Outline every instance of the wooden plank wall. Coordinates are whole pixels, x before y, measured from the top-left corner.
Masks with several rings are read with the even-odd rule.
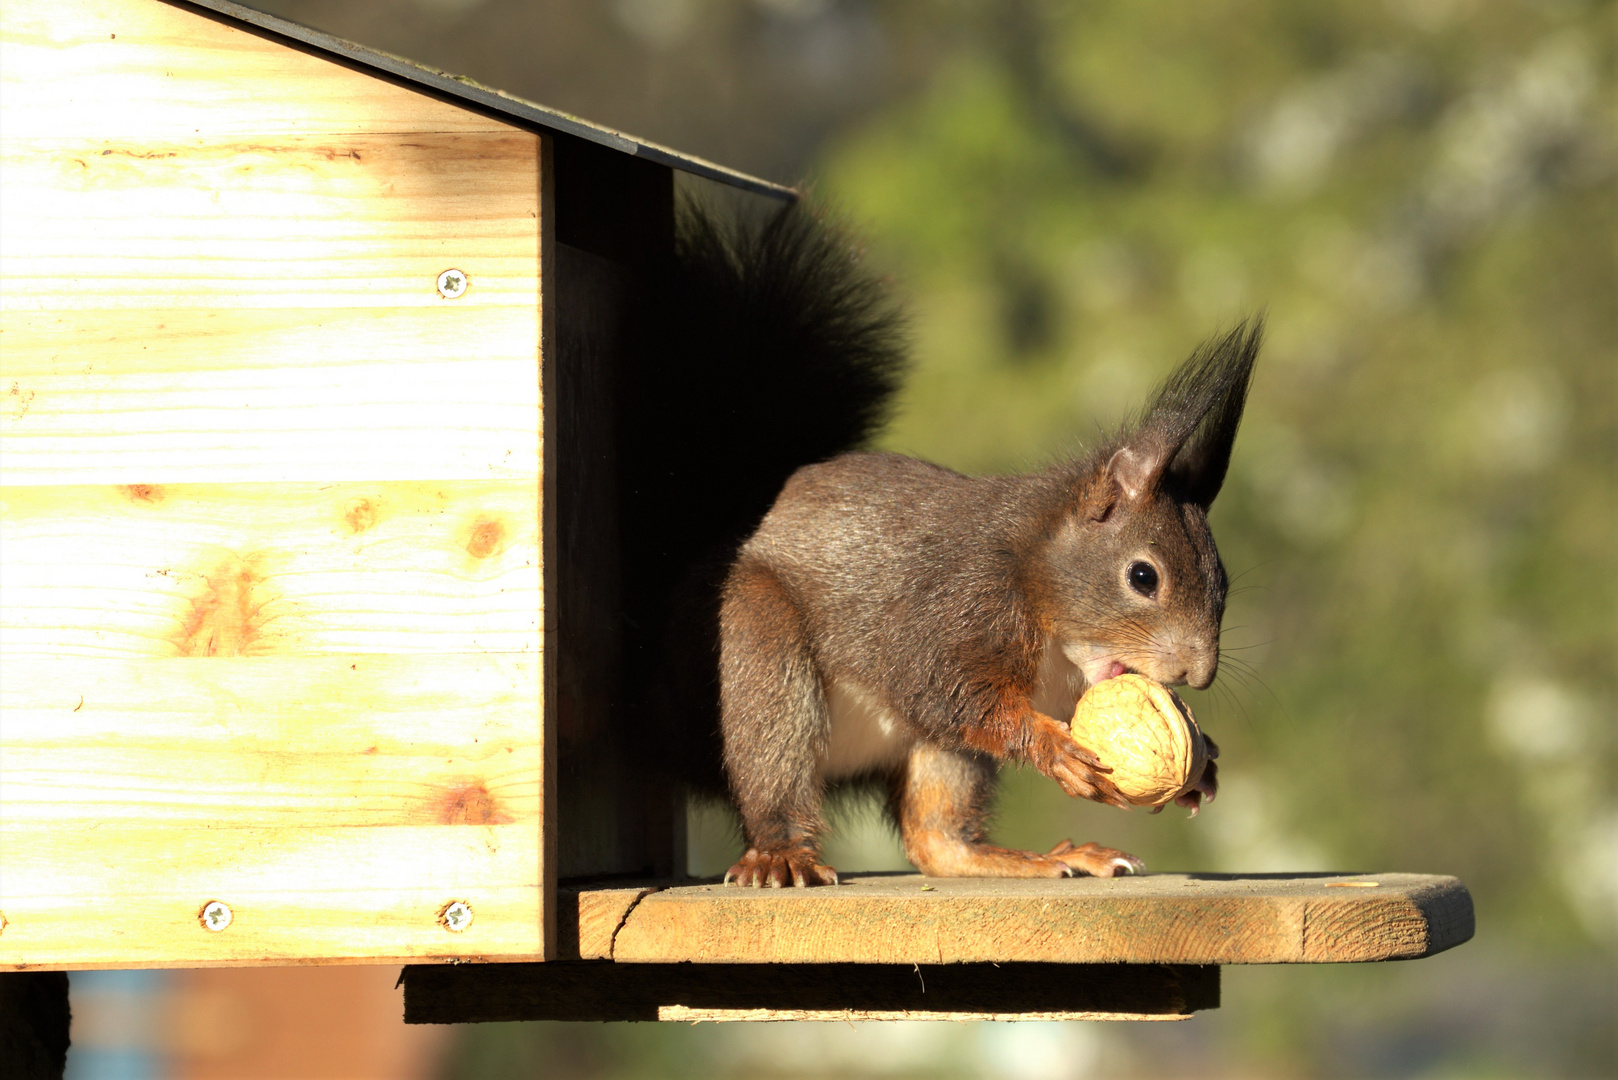
[[[7,0],[0,16],[0,620],[0,966],[84,967],[543,955],[547,930],[544,846],[544,536],[541,513],[541,226],[548,194],[548,144],[540,137],[159,0]],[[203,929],[198,913],[218,899],[235,915],[226,931]],[[449,267],[470,276],[466,295],[446,300],[435,281]],[[471,905],[471,926],[452,933],[439,915],[454,900]]]

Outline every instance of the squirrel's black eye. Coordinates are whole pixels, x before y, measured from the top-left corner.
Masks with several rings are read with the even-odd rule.
[[[1131,564],[1128,570],[1128,579],[1131,586],[1135,591],[1144,596],[1150,596],[1156,591],[1159,581],[1158,573],[1149,563],[1138,561]]]

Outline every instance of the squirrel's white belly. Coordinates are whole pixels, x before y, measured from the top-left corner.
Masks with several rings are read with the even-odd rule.
[[[833,780],[890,768],[904,760],[913,741],[893,711],[865,686],[851,681],[836,681],[825,686],[830,722],[824,755],[820,762],[822,779]]]
[[[1082,670],[1070,657],[1066,649],[1055,638],[1048,638],[1041,659],[1038,682],[1030,702],[1036,710],[1058,721],[1066,722],[1073,716],[1079,699],[1088,686]]]

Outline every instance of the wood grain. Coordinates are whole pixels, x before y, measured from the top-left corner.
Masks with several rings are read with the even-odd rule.
[[[0,964],[104,965],[463,954],[473,937],[448,934],[433,921],[447,891],[503,896],[475,924],[492,954],[540,954],[540,664],[537,493],[530,484],[504,483],[0,488],[0,638],[7,673],[0,694],[4,723],[1,907],[11,924],[0,940]],[[219,936],[191,933],[205,893],[261,914]],[[473,843],[430,828],[453,823],[486,834]],[[110,903],[125,914],[115,921],[96,915]]]
[[[183,826],[327,828],[536,821],[539,815],[538,745],[534,737],[539,659],[514,654],[416,657],[359,656],[100,661],[22,660],[8,663],[0,700],[6,716],[4,828],[29,824],[82,828],[98,835],[115,822],[155,831]],[[58,865],[32,865],[22,850],[6,850],[6,890],[20,885],[23,865],[41,889],[90,871],[68,858],[65,844],[54,845]],[[98,867],[99,881],[120,870]]]
[[[612,955],[619,962],[926,964],[988,962],[1225,964],[1374,961],[1431,955],[1469,939],[1474,931],[1470,895],[1456,878],[1415,874],[1259,876],[1157,874],[1134,878],[1043,880],[929,879],[907,875],[853,875],[839,888],[754,890],[719,884],[665,889],[639,900],[615,937]],[[1376,887],[1339,887],[1343,881],[1376,881]]]
[[[8,310],[106,310],[309,309],[387,307],[442,309],[525,307],[536,322],[537,135],[518,131],[446,134],[437,132],[267,137],[240,140],[97,138],[4,139],[6,271],[16,282],[3,299]],[[465,259],[473,288],[454,301],[441,296],[435,286],[437,274],[454,258]]]
[[[1219,973],[1216,967],[1144,965],[971,964],[935,966],[844,964],[745,965],[563,963],[406,967],[404,978],[407,1023],[451,1023],[528,1020],[809,1020],[902,1019],[958,1020],[1085,1019],[1172,1020],[1219,1005]]]
[[[0,606],[1,967],[172,965],[545,955],[549,919],[547,838],[547,671],[542,449],[543,239],[551,203],[543,137],[160,0],[15,0],[0,9]],[[210,898],[229,903],[237,919],[221,934],[202,929],[197,913]],[[438,917],[453,899],[473,905],[473,925],[455,934]],[[471,281],[457,300],[439,294],[437,275],[454,267]]]
[[[573,883],[562,883],[557,890],[556,919],[557,941],[554,957],[563,960],[593,960],[610,959],[613,939],[627,914],[641,898],[656,890],[656,884],[637,885],[616,881],[609,884],[580,886]]]
[[[281,889],[263,889],[243,898],[227,879],[196,895],[181,895],[178,888],[101,898],[92,904],[62,906],[55,898],[26,897],[7,906],[6,944],[0,945],[0,970],[205,967],[344,963],[375,964],[429,960],[477,961],[532,960],[540,955],[538,924],[542,902],[538,887],[500,884],[512,867],[480,867],[471,862],[483,840],[469,837],[456,844],[431,844],[414,857],[437,859],[447,875],[468,876],[468,870],[481,870],[484,879],[438,886],[372,888],[353,878],[349,888],[301,889],[295,885],[297,871],[307,860],[303,851],[290,860]],[[465,931],[453,934],[440,925],[440,912],[454,900],[470,904],[475,918]],[[212,899],[230,903],[235,919],[222,933],[201,926],[200,911]],[[308,852],[327,855],[322,864],[336,867],[353,841],[348,837],[330,837],[323,846],[312,836]],[[396,848],[378,862],[399,857],[409,849]],[[88,919],[105,925],[86,929]]]
[[[252,656],[333,653],[533,653],[539,648],[542,601],[537,487],[524,481],[0,487],[0,591],[0,646],[8,660],[26,656]]]
[[[69,967],[468,955],[537,956],[541,951],[538,657],[514,655],[397,657],[369,656],[8,661],[0,702],[6,719],[0,905],[8,924],[0,938],[0,967]],[[443,905],[456,898],[474,904],[474,930],[451,935],[435,922]],[[210,898],[230,903],[238,918],[224,934],[201,931],[196,914]]]
[[[239,142],[162,142],[94,139],[0,140],[0,166],[6,177],[0,220],[0,444],[7,484],[132,483],[536,478],[539,470],[539,136],[504,132],[287,138]],[[457,300],[439,296],[436,277],[450,267],[466,272],[472,287]]]
[[[511,131],[510,126],[181,7],[154,0],[9,0],[0,9],[0,95],[7,99],[7,134],[14,137],[51,136],[65,130],[118,137],[172,137],[403,131]]]
[[[578,935],[578,958],[587,960],[611,958],[614,938],[633,906],[655,890],[645,887],[634,888],[577,891]]]

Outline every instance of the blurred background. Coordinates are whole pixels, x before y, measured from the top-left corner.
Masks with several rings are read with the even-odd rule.
[[[883,445],[972,472],[1034,468],[1119,421],[1198,340],[1261,308],[1272,328],[1230,477],[1212,518],[1233,583],[1220,681],[1191,704],[1223,749],[1220,800],[1195,821],[1076,803],[1033,772],[1007,773],[996,839],[1022,847],[1095,839],[1136,852],[1156,870],[1417,871],[1460,875],[1476,899],[1478,936],[1460,949],[1409,965],[1225,969],[1223,1008],[1179,1024],[507,1025],[405,1030],[391,969],[268,972],[74,975],[74,1076],[624,1077],[661,1076],[1610,1077],[1618,1074],[1618,672],[1618,326],[1615,5],[1567,0],[1129,0],[256,0],[257,7],[774,180],[803,184],[852,223],[912,313],[917,366]],[[850,806],[828,856],[842,870],[904,868],[898,845],[871,807]],[[722,814],[693,812],[692,870],[722,872],[737,850]],[[262,1064],[269,1031],[293,1058]]]

